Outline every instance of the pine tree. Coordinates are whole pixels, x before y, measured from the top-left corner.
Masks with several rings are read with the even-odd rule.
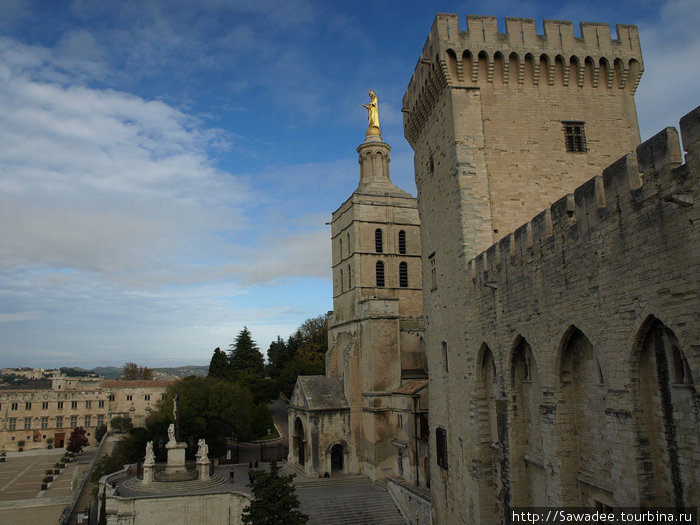
[[[270,472],[256,471],[251,485],[253,494],[256,498],[244,510],[242,517],[243,523],[247,525],[305,525],[310,518],[299,510],[299,502],[293,482],[294,475],[280,475],[280,469],[274,460],[270,463]]]
[[[231,368],[234,372],[251,372],[257,374],[262,373],[264,366],[263,357],[256,344],[252,339],[250,331],[245,326],[238,335],[234,343],[229,346],[231,347],[229,360]]]
[[[218,347],[214,351],[214,352],[209,365],[208,377],[223,379],[227,379],[229,377],[230,367],[228,358],[225,352]]]

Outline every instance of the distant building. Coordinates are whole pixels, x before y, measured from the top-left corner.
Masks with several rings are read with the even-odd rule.
[[[128,416],[136,426],[142,426],[156,402],[162,398],[167,388],[173,381],[112,381],[91,377],[70,377],[59,375],[52,377],[52,389],[0,389],[0,447],[8,451],[17,449],[19,441],[24,441],[24,449],[44,448],[49,445],[47,440],[52,439],[52,446],[64,447],[74,427],[84,427],[90,437],[101,424],[108,425],[114,416]]]

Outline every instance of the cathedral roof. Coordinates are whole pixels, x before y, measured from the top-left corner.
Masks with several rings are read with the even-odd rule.
[[[313,376],[299,376],[291,400],[290,405],[311,410],[336,410],[350,408],[344,394],[342,380],[330,378],[320,375]]]

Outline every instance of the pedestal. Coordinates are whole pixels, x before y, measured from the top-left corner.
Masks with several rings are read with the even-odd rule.
[[[143,464],[143,478],[142,482],[147,484],[154,482],[154,476],[155,464]]]
[[[208,458],[204,461],[197,461],[197,468],[200,481],[206,481],[210,479],[210,462]]]
[[[185,451],[187,444],[183,442],[169,442],[166,444],[167,454],[167,458],[166,473],[169,474],[182,472],[186,472],[185,459]]]

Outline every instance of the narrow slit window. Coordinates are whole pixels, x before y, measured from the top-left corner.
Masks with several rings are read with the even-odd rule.
[[[406,254],[406,233],[404,230],[400,230],[398,236],[398,241],[399,253],[402,254]]]
[[[377,228],[375,231],[375,249],[376,253],[383,253],[383,233],[381,229]]]
[[[408,274],[407,263],[402,261],[399,265],[399,277],[400,287],[404,287],[404,288],[408,287]]]
[[[384,287],[385,285],[384,264],[381,260],[376,263],[376,286],[379,287]]]

